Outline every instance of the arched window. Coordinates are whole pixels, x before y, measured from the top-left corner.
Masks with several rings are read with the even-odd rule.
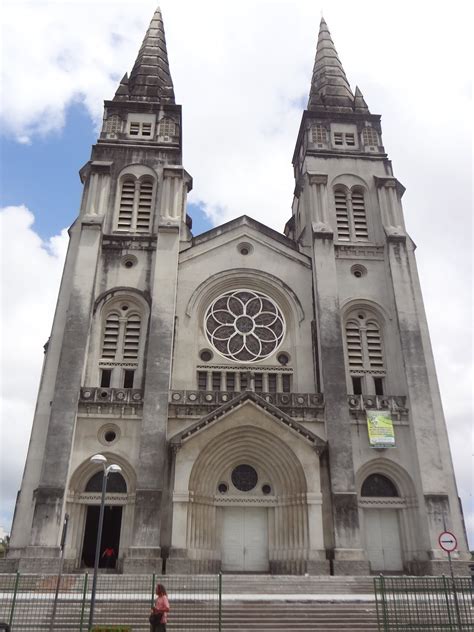
[[[336,219],[337,237],[339,241],[368,241],[368,232],[364,191],[359,187],[355,187],[350,190],[342,187],[337,187],[334,191],[334,199],[336,215]]]
[[[151,177],[145,176],[139,179],[132,176],[125,176],[121,183],[119,206],[116,227],[116,231],[149,233],[151,229],[153,196],[154,190],[154,182]]]
[[[394,483],[387,477],[381,474],[376,473],[368,476],[362,484],[361,493],[361,497],[398,497],[399,495],[398,491]]]
[[[137,387],[135,376],[138,367],[140,352],[140,345],[142,325],[142,316],[137,307],[133,302],[125,298],[119,301],[115,301],[113,307],[105,312],[103,319],[101,346],[101,353],[99,361],[100,377],[100,386],[105,387],[131,388]]]
[[[126,482],[122,475],[118,472],[109,472],[107,479],[107,492],[112,493],[127,493],[127,487]],[[89,480],[86,485],[85,491],[88,492],[99,493],[102,491],[103,477],[103,472],[101,471],[93,475]]]
[[[347,362],[354,394],[371,393],[369,394],[383,395],[384,389],[385,367],[383,349],[382,331],[377,318],[366,309],[357,309],[351,311],[345,322],[345,331]]]

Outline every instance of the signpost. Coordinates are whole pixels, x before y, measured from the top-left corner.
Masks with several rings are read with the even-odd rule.
[[[443,550],[447,552],[453,589],[453,594],[457,617],[459,625],[461,625],[461,621],[454,577],[451,558],[451,554],[457,547],[457,540],[455,536],[452,532],[445,530],[439,535],[438,542],[440,546]]]

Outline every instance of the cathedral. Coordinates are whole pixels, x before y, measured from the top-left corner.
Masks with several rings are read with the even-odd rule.
[[[104,468],[90,459],[98,454],[122,469],[108,475],[101,549],[114,548],[116,572],[325,574],[366,575],[372,572],[426,574],[446,572],[446,557],[437,540],[446,527],[459,539],[454,564],[461,568],[469,557],[414,254],[415,247],[405,228],[402,206],[403,186],[395,177],[382,141],[381,116],[371,113],[359,88],[352,92],[324,18],[321,22],[307,108],[303,113],[292,160],[295,182],[290,218],[280,233],[245,215],[195,236],[185,200],[194,183],[182,163],[182,106],[176,105],[160,9],[156,10],[130,75],[125,74],[112,100],[105,102],[103,127],[86,165],[79,171],[84,189],[79,214],[73,225],[51,335],[46,350],[27,459],[16,507],[9,552],[3,564],[23,572],[52,572],[58,569],[64,516],[69,520],[64,549],[65,570],[72,572],[94,566]]]

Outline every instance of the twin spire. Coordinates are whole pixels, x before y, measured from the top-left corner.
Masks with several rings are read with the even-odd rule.
[[[174,91],[169,66],[163,22],[161,10],[157,8],[145,36],[129,79],[127,73],[123,78],[114,97],[115,101],[149,101],[175,104]],[[358,87],[353,95],[333,42],[325,20],[321,20],[308,105],[308,110],[319,110],[345,112],[370,112]]]
[[[361,91],[356,86],[355,95],[353,94],[338,55],[325,20],[321,18],[315,61],[308,104],[308,111],[325,110],[341,112],[369,112]]]
[[[129,78],[127,74],[123,77],[113,101],[149,101],[163,103],[175,103],[174,91],[169,66],[164,28],[161,11],[158,7],[155,12],[145,36]]]

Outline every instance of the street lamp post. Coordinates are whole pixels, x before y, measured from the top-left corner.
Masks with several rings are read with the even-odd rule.
[[[103,469],[103,474],[101,498],[99,519],[95,554],[93,580],[90,606],[88,631],[92,632],[94,614],[96,591],[101,545],[106,493],[108,475],[112,472],[121,472],[121,466],[114,464],[106,465],[107,461],[106,457],[100,454],[96,454],[89,460],[93,463],[102,465]]]

